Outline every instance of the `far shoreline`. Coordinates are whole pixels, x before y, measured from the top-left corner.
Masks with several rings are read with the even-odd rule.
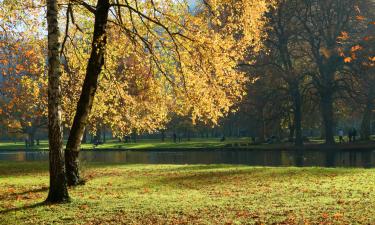
[[[92,151],[101,152],[106,151],[110,152],[119,151],[148,151],[167,152],[206,151],[270,151],[375,151],[375,141],[369,141],[371,142],[348,143],[328,145],[324,144],[314,144],[308,143],[302,146],[295,146],[291,143],[285,144],[286,143],[278,144],[260,144],[256,145],[250,144],[244,144],[242,143],[238,145],[228,146],[215,147],[211,146],[205,147],[164,147],[166,148],[156,147],[134,148],[124,146],[120,148],[83,148],[79,151]],[[48,149],[39,149],[41,148],[27,149],[23,148],[17,149],[10,149],[2,148],[0,152],[21,152],[19,151],[28,152],[41,152],[48,151]]]

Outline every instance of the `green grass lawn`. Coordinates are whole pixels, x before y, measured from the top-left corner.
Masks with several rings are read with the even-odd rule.
[[[39,205],[47,196],[48,182],[47,163],[10,163],[0,162],[0,224],[375,224],[375,169],[278,168],[268,168],[222,165],[115,165],[93,164],[84,165],[83,173],[88,180],[86,185],[70,189],[72,203],[60,205]]]

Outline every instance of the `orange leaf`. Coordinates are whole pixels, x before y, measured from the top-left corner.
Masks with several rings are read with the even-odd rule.
[[[342,31],[341,34],[342,35],[338,37],[339,40],[343,40],[344,41],[349,39],[349,35],[348,32],[344,31]]]
[[[29,50],[25,52],[25,56],[28,57],[29,57],[33,54],[33,50]]]
[[[365,19],[365,17],[360,15],[355,17],[357,18],[356,19],[360,21],[366,20]]]
[[[81,204],[80,209],[84,209],[85,210],[89,209],[89,206],[85,204],[83,205],[82,206]]]
[[[362,46],[358,45],[356,45],[352,47],[351,50],[353,52],[355,52],[363,49]]]
[[[340,219],[339,218],[343,217],[343,215],[339,213],[336,213],[332,216],[336,219]]]
[[[348,57],[344,58],[344,60],[345,63],[349,63],[353,60],[352,59],[351,57]]]

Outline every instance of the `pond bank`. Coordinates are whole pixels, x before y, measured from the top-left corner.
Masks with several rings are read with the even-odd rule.
[[[165,147],[152,147],[154,146],[148,147],[128,146],[125,144],[114,147],[107,147],[103,146],[93,147],[89,148],[87,143],[81,150],[84,151],[204,151],[227,150],[255,151],[264,150],[268,150],[299,151],[310,150],[325,151],[337,151],[341,150],[346,151],[371,151],[375,150],[375,144],[374,140],[369,142],[362,142],[350,144],[349,143],[337,144],[333,145],[317,144],[308,143],[300,147],[289,144],[263,144],[255,145],[247,143],[232,143],[225,146],[211,146],[195,147],[179,145],[174,147],[172,143]],[[3,151],[46,151],[49,149],[45,148],[26,149],[24,148],[8,148],[4,147],[0,148],[0,152]]]

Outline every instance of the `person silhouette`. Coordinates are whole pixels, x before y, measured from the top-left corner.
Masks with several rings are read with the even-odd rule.
[[[342,143],[344,142],[343,138],[344,134],[344,131],[341,129],[339,129],[338,134],[339,138],[339,142]]]

